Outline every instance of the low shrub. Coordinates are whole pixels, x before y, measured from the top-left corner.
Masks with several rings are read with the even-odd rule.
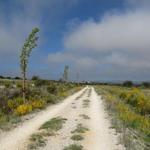
[[[0,112],[0,124],[1,124],[7,121],[7,117],[4,113]]]
[[[20,105],[21,105],[25,102],[24,101],[22,97],[19,97],[14,99],[8,100],[7,104],[9,108],[13,111]]]
[[[120,93],[119,97],[124,100],[129,104],[130,104],[135,107],[135,109],[139,112],[144,115],[147,114],[149,114],[150,112],[150,101],[146,95],[140,90],[136,88],[134,88],[129,91],[125,91],[121,93]]]
[[[56,95],[50,94],[48,94],[48,95],[44,97],[44,98],[47,103],[54,104],[58,102],[59,100],[59,99]]]
[[[106,102],[107,102],[111,109],[117,112],[118,116],[123,122],[125,126],[140,130],[141,131],[145,133],[146,135],[150,135],[150,121],[148,117],[144,116],[141,115],[137,113],[130,109],[128,105],[127,105],[121,101],[118,101],[116,97],[112,95],[110,97],[110,94],[106,94],[108,95],[105,95]]]
[[[57,86],[55,84],[51,84],[47,87],[47,91],[52,94],[57,94],[58,90],[57,91]]]
[[[59,95],[60,97],[64,98],[68,96],[68,92],[60,92]]]
[[[46,103],[44,102],[46,101],[40,100],[34,100],[31,104],[33,109],[35,109],[39,108],[40,109],[44,107]]]
[[[24,115],[31,112],[32,110],[32,105],[27,104],[23,104],[21,105],[20,105],[16,108],[15,113],[20,116],[23,115]]]

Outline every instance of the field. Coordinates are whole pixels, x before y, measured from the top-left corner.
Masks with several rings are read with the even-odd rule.
[[[96,90],[102,97],[106,107],[106,109],[109,113],[109,115],[112,121],[112,128],[115,128],[122,135],[120,138],[120,142],[122,142],[126,147],[126,149],[133,150],[137,150],[141,149],[148,150],[150,146],[150,97],[149,93],[150,89],[133,87],[131,88],[124,87],[120,86],[113,86],[106,85],[102,86],[96,86]]]

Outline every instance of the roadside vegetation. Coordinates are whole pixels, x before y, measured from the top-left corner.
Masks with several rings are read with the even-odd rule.
[[[99,94],[101,94],[106,103],[106,107],[109,112],[112,119],[112,127],[116,128],[118,132],[122,132],[121,133],[120,141],[126,146],[127,150],[148,150],[150,146],[150,98],[146,92],[145,88],[130,87],[114,86],[96,86],[96,89]],[[127,84],[131,86],[131,82]]]
[[[27,83],[28,87],[26,90],[26,98],[25,102],[22,96],[22,81],[20,80],[0,80],[0,84],[4,86],[0,89],[0,128],[8,130],[10,128],[17,125],[17,123],[21,121],[22,116],[23,116],[32,112],[37,111],[44,108],[49,105],[54,104],[59,102],[69,95],[76,91],[77,91],[81,88],[75,84],[71,83],[58,82],[39,79],[35,80],[28,80]]]

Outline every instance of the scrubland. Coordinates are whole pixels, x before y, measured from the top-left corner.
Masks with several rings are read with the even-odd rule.
[[[81,88],[77,85],[72,83],[67,83],[51,81],[43,80],[40,79],[36,80],[28,80],[27,82],[26,99],[25,101],[22,97],[22,84],[21,80],[0,80],[0,87],[1,85],[0,92],[0,129],[4,130],[8,130],[15,126],[20,122],[21,122],[23,117],[21,117],[27,115],[25,114],[30,114],[34,112],[39,111],[44,108],[48,105],[57,103],[64,99],[66,97],[74,92],[79,90]]]
[[[107,110],[112,121],[112,127],[117,129],[116,130],[121,133],[120,142],[121,142],[125,145],[127,150],[149,150],[150,144],[150,100],[149,89],[133,87],[129,88],[120,86],[112,86],[104,85],[102,86],[96,86],[96,89],[99,94],[102,95]]]

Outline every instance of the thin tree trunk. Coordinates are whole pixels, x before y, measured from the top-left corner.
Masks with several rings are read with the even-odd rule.
[[[26,94],[26,88],[25,81],[26,83],[25,79],[26,81],[25,71],[23,74],[23,99],[25,102]]]
[[[23,90],[22,88],[22,92],[23,96],[22,94],[24,102],[25,102],[26,98],[26,69],[23,69],[22,75],[23,77],[22,86]],[[23,63],[24,63],[24,67],[25,65],[25,59]]]

